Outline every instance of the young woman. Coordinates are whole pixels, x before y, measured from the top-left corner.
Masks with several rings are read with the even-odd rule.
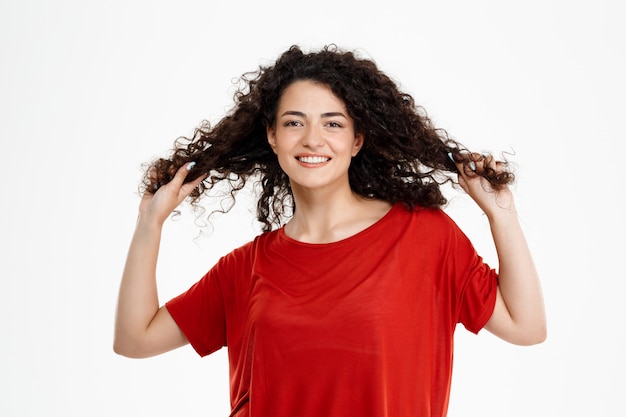
[[[292,46],[273,65],[243,77],[245,87],[236,94],[235,108],[214,127],[203,125],[192,138],[178,141],[170,157],[155,161],[146,172],[143,197],[120,288],[114,348],[121,355],[147,358],[190,343],[201,356],[227,346],[229,354],[232,416],[446,416],[452,366],[453,336],[457,322],[476,333],[483,328],[511,343],[526,345],[542,342],[547,335],[540,282],[516,214],[513,196],[507,185],[514,179],[504,162],[470,152],[433,125],[411,96],[402,92],[373,62],[332,46],[307,54]],[[265,231],[251,242],[224,256],[189,290],[160,307],[155,274],[162,225],[173,210],[188,197],[193,205],[218,182],[227,181],[235,194],[249,179],[261,183],[257,217]],[[498,255],[499,272],[485,264],[462,232],[441,208],[446,202],[439,185],[456,180],[487,215]]]

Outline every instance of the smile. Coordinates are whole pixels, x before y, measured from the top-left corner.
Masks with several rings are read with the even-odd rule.
[[[327,157],[317,156],[300,156],[302,157],[297,157],[296,159],[303,163],[310,164],[320,164],[328,161],[332,158]]]

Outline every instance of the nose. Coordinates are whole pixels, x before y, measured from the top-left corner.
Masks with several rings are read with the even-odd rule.
[[[324,143],[323,136],[321,128],[310,124],[304,129],[301,141],[302,145],[306,147],[313,148],[322,147]]]

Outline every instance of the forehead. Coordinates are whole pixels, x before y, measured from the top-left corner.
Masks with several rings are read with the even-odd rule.
[[[279,107],[282,108],[292,106],[304,106],[309,107],[330,106],[345,109],[345,102],[335,95],[328,85],[310,80],[300,80],[292,83],[283,91],[279,101]]]

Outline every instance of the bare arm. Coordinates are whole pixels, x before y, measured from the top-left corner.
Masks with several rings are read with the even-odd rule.
[[[156,267],[163,223],[169,215],[191,192],[204,177],[183,185],[183,181],[188,173],[188,165],[180,168],[171,182],[162,187],[154,194],[145,193],[140,204],[136,228],[130,246],[121,282],[118,300],[115,329],[114,351],[119,354],[136,358],[153,356],[173,349],[188,343],[185,337],[176,324],[165,307],[159,307],[156,279]]]
[[[518,218],[512,193],[508,188],[496,192],[490,189],[489,184],[481,177],[464,175],[463,168],[460,164],[459,184],[476,202],[488,217],[499,261],[499,285],[495,309],[486,327],[490,332],[509,342],[520,345],[530,345],[543,342],[546,338],[547,328],[540,280]],[[502,167],[489,157],[484,163],[497,170]],[[481,165],[476,167],[477,171],[482,169]]]

